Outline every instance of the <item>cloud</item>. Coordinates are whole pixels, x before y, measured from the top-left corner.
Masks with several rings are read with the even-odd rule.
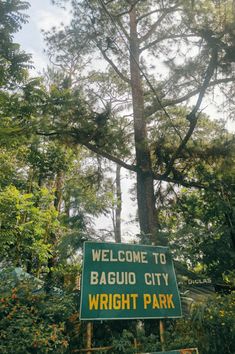
[[[49,9],[42,9],[38,11],[37,16],[37,26],[39,30],[44,29],[42,30],[48,31],[54,26],[56,27],[61,26],[62,23],[66,25],[70,22],[71,17],[69,13],[61,9],[55,8],[53,8],[53,12],[51,8],[47,8]]]
[[[15,41],[21,44],[22,49],[28,53],[32,53],[32,58],[35,69],[30,70],[31,74],[35,75],[39,72],[42,72],[43,68],[47,68],[46,67],[48,63],[48,59],[44,51],[46,46],[43,40],[43,36],[41,32],[42,29],[46,31],[50,30],[54,26],[59,27],[61,23],[68,24],[70,20],[71,16],[69,12],[52,5],[51,4],[50,0],[43,0],[39,1],[35,0],[31,0],[30,3],[31,6],[27,12],[29,16],[29,22],[23,26],[21,30],[15,35]]]

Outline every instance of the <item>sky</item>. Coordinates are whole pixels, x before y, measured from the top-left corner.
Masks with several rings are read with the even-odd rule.
[[[50,0],[28,0],[30,7],[26,13],[29,15],[28,23],[22,27],[22,30],[18,32],[15,36],[16,42],[20,43],[22,47],[27,53],[31,53],[35,68],[34,73],[35,74],[42,71],[48,64],[48,60],[45,51],[45,44],[43,38],[42,29],[46,30],[50,30],[53,26],[57,26],[62,23],[67,24],[69,21],[69,13],[66,14],[64,10],[52,5]]]

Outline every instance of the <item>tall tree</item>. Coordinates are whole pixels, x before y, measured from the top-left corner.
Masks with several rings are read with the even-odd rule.
[[[116,176],[115,180],[116,192],[116,197],[115,216],[113,221],[114,225],[114,228],[115,242],[120,243],[121,243],[121,219],[122,201],[121,182],[121,167],[120,165],[116,165]]]
[[[98,146],[92,139],[84,141],[77,135],[77,142],[130,170],[137,173],[137,190],[138,212],[141,231],[151,242],[156,243],[157,221],[154,181],[164,181],[190,187],[203,187],[199,180],[192,178],[189,174],[179,175],[175,172],[177,161],[182,152],[188,154],[187,145],[192,137],[200,117],[204,96],[216,86],[227,92],[229,100],[232,101],[232,84],[235,80],[232,68],[234,61],[234,27],[232,7],[233,1],[203,1],[192,2],[180,0],[168,1],[142,1],[126,0],[120,1],[86,0],[86,1],[71,1],[73,17],[69,26],[62,30],[47,35],[50,53],[55,52],[54,60],[59,64],[65,63],[69,52],[90,60],[99,54],[111,68],[114,74],[124,83],[131,94],[133,114],[133,131],[135,151],[135,164],[129,164],[118,157],[106,145]],[[162,113],[175,133],[175,139],[180,142],[169,155],[160,174],[153,166],[154,157],[151,153],[149,131],[153,126],[157,127]],[[176,129],[174,121],[176,117],[170,113],[169,108],[178,104],[188,104],[193,97],[195,101],[193,107],[188,106],[184,118],[188,125],[183,132]],[[162,150],[160,142],[156,142],[158,151]]]

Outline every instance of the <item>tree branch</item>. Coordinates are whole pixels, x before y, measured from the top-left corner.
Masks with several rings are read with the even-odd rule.
[[[116,157],[102,150],[96,146],[88,142],[83,141],[79,141],[77,133],[75,133],[71,131],[67,131],[67,132],[59,130],[60,131],[47,132],[37,131],[36,134],[38,135],[51,137],[50,136],[58,137],[63,135],[72,136],[76,141],[80,145],[85,147],[89,150],[121,166],[130,171],[146,173],[146,172],[140,170],[136,165],[132,165],[128,164],[119,158]],[[206,187],[199,183],[199,182],[183,180],[184,179],[178,179],[150,172],[154,180],[160,181],[164,181],[170,183],[181,185],[187,187],[191,188],[189,187],[199,188],[201,189]]]
[[[167,165],[167,168],[163,176],[166,177],[169,175],[172,170],[173,165],[179,154],[185,147],[187,143],[191,137],[197,124],[198,119],[198,115],[196,116],[197,113],[201,105],[204,96],[214,72],[217,65],[218,57],[218,52],[217,48],[213,48],[211,58],[206,71],[204,80],[200,90],[196,104],[192,110],[187,116],[186,119],[190,122],[189,126],[188,131],[175,152]]]
[[[185,38],[196,37],[196,35],[194,34],[179,34],[175,35],[171,34],[172,35],[165,36],[157,39],[145,45],[144,47],[140,48],[140,53],[141,53],[147,49],[148,49],[156,44],[161,42],[165,40],[172,39],[181,38]]]
[[[88,143],[84,143],[83,146],[87,147],[90,150],[102,156],[103,157],[108,159],[131,171],[136,172],[140,172],[140,169],[135,165],[131,165],[126,163],[118,158],[103,151],[102,151],[98,148],[92,144]],[[158,174],[151,173],[154,179],[154,180],[163,181],[180,185],[186,187],[191,187],[198,188],[202,189],[206,187],[198,182],[192,181],[188,181],[186,180],[173,178],[166,176]]]
[[[170,183],[176,184],[189,188],[193,187],[198,189],[202,189],[207,187],[206,186],[200,183],[195,181],[191,181],[180,179],[172,178],[167,176],[155,174],[153,174],[154,181],[155,180],[160,181],[164,181]]]
[[[81,144],[86,147],[90,150],[100,155],[105,158],[109,159],[110,161],[114,162],[127,169],[134,172],[140,172],[140,170],[136,165],[132,165],[128,164],[116,157],[112,155],[101,150],[92,144],[88,143]],[[179,179],[173,178],[163,175],[151,173],[154,179],[154,180],[163,181],[170,183],[181,185],[185,187],[192,187],[202,189],[206,187],[198,182],[183,180],[184,179]]]
[[[137,23],[141,21],[143,19],[155,13],[163,11],[163,9],[156,9],[151,11],[147,13],[146,13],[141,16],[137,18]],[[169,7],[164,9],[165,11],[172,12],[172,11],[177,9],[175,5],[174,7]]]
[[[36,134],[42,136],[46,136],[50,137],[55,136],[53,137],[66,136],[64,135],[69,136],[73,138],[78,144],[83,146],[90,150],[91,151],[113,162],[114,162],[127,169],[136,173],[138,169],[136,165],[132,165],[128,164],[119,158],[116,157],[102,150],[96,146],[87,141],[80,139],[78,133],[75,131],[65,131],[57,130],[59,131],[46,132],[40,131],[36,131]]]
[[[136,0],[132,5],[131,3],[131,7],[127,10],[117,14],[118,15],[112,15],[115,17],[120,17],[131,12],[133,8],[137,5],[137,3],[141,1],[142,0]]]
[[[100,45],[97,42],[96,44],[98,48],[102,54],[104,58],[111,66],[120,78],[125,82],[129,84],[130,84],[130,80],[121,72],[111,59],[107,56],[106,51],[102,49]]]
[[[172,9],[178,8],[176,6],[174,7],[172,7],[170,11],[169,9],[167,10],[163,13],[162,14],[152,25],[147,33],[141,37],[140,36],[139,42],[141,43],[147,40],[154,32],[161,23],[166,16],[171,12],[172,12]]]
[[[118,17],[116,20],[123,33],[128,41],[130,40],[130,37],[128,33],[124,27],[120,19]]]
[[[175,105],[183,102],[186,101],[200,92],[201,88],[202,87],[200,87],[196,89],[179,98],[170,100],[171,99],[162,101],[162,106],[165,107],[167,107]],[[161,109],[161,107],[157,101],[156,101],[154,105],[145,109],[145,114],[146,118],[149,117],[160,109]],[[231,78],[228,78],[211,81],[208,85],[208,88],[217,85],[225,83],[233,82],[235,81],[235,77]]]
[[[131,171],[136,172],[138,170],[136,165],[131,165],[126,163],[122,160],[104,151],[103,151],[94,145],[88,142],[83,142],[85,143],[80,143],[91,151],[111,161],[116,163],[125,168]]]

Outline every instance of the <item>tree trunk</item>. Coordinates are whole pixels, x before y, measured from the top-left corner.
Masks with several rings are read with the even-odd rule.
[[[59,171],[56,176],[55,179],[55,185],[54,202],[54,206],[56,210],[57,210],[59,214],[61,213],[62,195],[62,191],[64,183],[64,173],[61,171]],[[54,250],[48,260],[48,272],[45,283],[45,288],[46,292],[50,292],[50,291],[53,286],[53,273],[52,269],[56,266],[57,262],[57,256],[55,250]],[[50,243],[55,247],[58,241],[57,236],[54,232],[50,232]]]
[[[120,172],[121,170],[121,166],[117,164],[116,167],[116,201],[115,214],[115,218],[114,222],[115,222],[114,228],[115,240],[116,243],[121,243],[121,214],[122,206],[121,187],[121,176]]]
[[[150,153],[148,145],[146,123],[144,115],[144,101],[141,78],[141,75],[139,67],[139,44],[137,30],[136,11],[134,7],[130,13],[130,62],[131,84],[133,106],[134,126],[134,131],[136,155],[136,163],[138,168],[137,177],[137,193],[138,213],[141,233],[145,235],[152,243],[155,243],[156,231],[156,215],[154,191]]]
[[[64,175],[62,171],[59,171],[56,177],[55,184],[55,191],[54,206],[56,210],[57,210],[59,214],[61,211],[62,197],[63,191],[62,191],[64,183]]]

